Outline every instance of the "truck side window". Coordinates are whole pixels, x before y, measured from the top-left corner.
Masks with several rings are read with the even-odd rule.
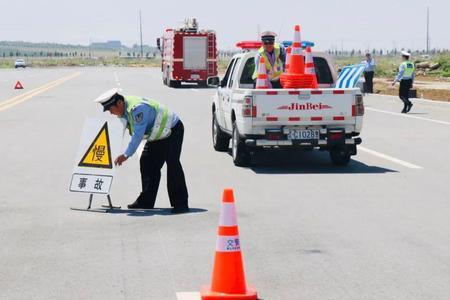
[[[226,86],[232,69],[236,60],[237,59],[233,59],[229,64],[226,72],[225,75],[222,80],[220,85],[221,87],[225,87]]]
[[[315,66],[315,70],[317,77],[318,83],[321,84],[333,84],[333,79],[332,74],[326,59],[325,59],[321,57],[313,57],[314,64]]]
[[[228,87],[231,88],[233,84],[233,83],[236,78],[238,72],[237,71],[237,67],[239,64],[240,58],[237,58],[234,65],[232,70],[231,73],[229,82]]]
[[[245,88],[253,88],[254,82],[253,78],[252,78],[255,68],[255,59],[252,57],[248,59],[247,60],[243,69],[241,77],[239,83],[240,81],[240,87]]]

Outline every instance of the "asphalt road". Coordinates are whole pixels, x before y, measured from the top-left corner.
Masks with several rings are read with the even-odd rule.
[[[450,105],[416,102],[409,115],[398,114],[403,105],[395,97],[371,96],[365,98],[366,110],[361,146],[348,167],[332,167],[327,153],[307,152],[297,155],[277,153],[260,157],[252,168],[235,168],[229,154],[214,151],[211,144],[210,113],[212,90],[191,88],[173,89],[164,86],[158,69],[119,68],[41,69],[0,71],[0,299],[177,299],[176,293],[199,291],[200,286],[210,284],[222,190],[230,186],[235,192],[247,282],[256,288],[261,299],[353,299],[357,300],[450,299],[450,181]],[[152,212],[123,210],[112,214],[72,211],[69,207],[86,207],[88,198],[85,194],[70,193],[68,189],[85,117],[102,116],[102,110],[92,100],[107,89],[121,86],[126,94],[142,95],[158,100],[178,112],[185,125],[185,139],[182,158],[189,190],[192,213],[171,216],[164,178],[161,183],[157,204],[161,209]],[[111,194],[113,202],[124,207],[135,200],[140,190],[139,166],[137,154],[117,170]],[[106,202],[105,196],[94,196],[94,207]],[[23,83],[25,90],[12,90],[17,80]]]

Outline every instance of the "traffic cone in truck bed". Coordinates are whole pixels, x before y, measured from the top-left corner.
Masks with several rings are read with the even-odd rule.
[[[294,39],[293,41],[288,70],[280,76],[280,81],[283,88],[312,88],[313,84],[313,76],[310,74],[305,74],[305,62],[301,44],[300,25],[296,25],[295,28]]]
[[[268,83],[268,77],[266,71],[266,67],[264,57],[261,56],[259,60],[258,71],[255,89],[267,89],[269,88]]]
[[[311,88],[318,88],[318,84],[316,75],[315,71],[315,67],[313,57],[311,51],[311,47],[307,47],[306,49],[305,64],[305,74],[309,74],[313,75],[313,80]]]
[[[289,68],[290,62],[291,53],[292,49],[293,48],[289,47],[286,49],[286,53],[285,68],[285,72],[287,72]]]
[[[218,232],[214,265],[213,270],[211,286],[203,287],[201,291],[201,300],[220,300],[224,299],[233,300],[257,300],[257,293],[255,289],[247,287],[245,277],[237,221],[237,217],[234,200],[233,189],[225,189],[223,195]]]

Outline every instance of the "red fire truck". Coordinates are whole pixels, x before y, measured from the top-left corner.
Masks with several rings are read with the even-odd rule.
[[[158,38],[157,43],[158,48],[161,52],[162,62],[161,69],[162,71],[163,83],[171,87],[180,87],[182,82],[196,83],[200,86],[206,86],[206,81],[209,76],[217,76],[218,72],[217,63],[217,58],[216,33],[212,30],[198,30],[198,25],[196,19],[187,19],[180,28],[172,29],[166,29],[163,35],[162,39]]]

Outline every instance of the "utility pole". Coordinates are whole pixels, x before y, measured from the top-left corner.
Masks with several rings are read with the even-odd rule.
[[[139,14],[140,26],[140,42],[141,56],[141,60],[143,57],[143,47],[142,32],[142,25],[141,14],[141,10],[139,10]]]
[[[426,53],[429,54],[430,41],[429,38],[429,7],[427,7],[427,24],[426,41]]]

